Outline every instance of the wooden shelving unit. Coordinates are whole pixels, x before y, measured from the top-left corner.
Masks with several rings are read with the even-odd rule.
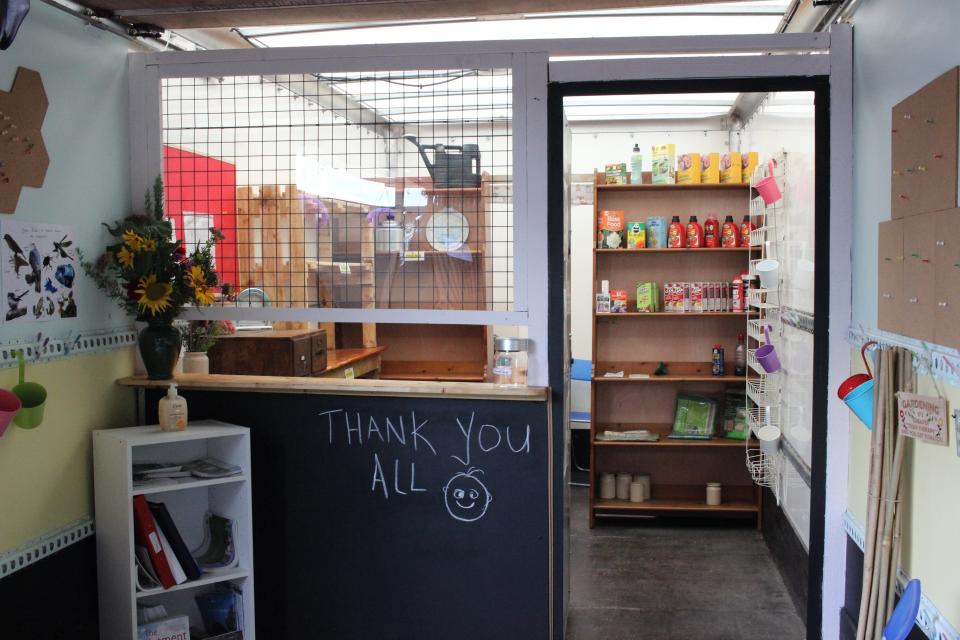
[[[661,284],[674,281],[729,282],[740,273],[749,271],[750,247],[721,249],[594,249],[594,294],[603,280],[609,280],[611,289],[628,290],[628,313],[593,314],[593,376],[591,386],[591,475],[590,526],[597,517],[628,514],[752,518],[760,528],[762,493],[753,483],[744,460],[744,441],[727,439],[691,440],[670,439],[677,397],[681,393],[720,395],[729,387],[744,386],[748,377],[734,375],[734,357],[738,334],[743,333],[745,321],[759,316],[756,311],[685,313],[670,312],[638,313],[633,296],[637,282],[652,281]],[[659,216],[679,215],[684,223],[695,214],[702,224],[711,213],[721,221],[731,214],[738,225],[749,210],[750,185],[602,185],[597,178],[594,195],[595,210],[623,209],[627,222]],[[599,478],[606,471],[650,474],[652,499],[641,503],[599,499]],[[644,428],[661,435],[657,442],[597,439],[602,431],[624,431]],[[710,361],[712,344],[721,343],[726,351],[725,376],[713,376]],[[721,482],[724,502],[718,506],[706,505],[706,482]],[[668,368],[665,375],[653,374],[661,362]],[[608,377],[603,374],[622,372],[624,377]]]
[[[157,425],[93,431],[94,490],[97,520],[97,568],[101,639],[137,638],[136,605],[164,605],[171,616],[188,615],[192,626],[199,626],[202,618],[193,598],[217,585],[230,584],[243,590],[243,638],[255,638],[253,551],[253,529],[251,503],[250,435],[247,428],[211,420],[191,423],[184,432],[162,433]],[[167,589],[157,588],[141,589],[138,584],[134,550],[133,496],[144,495],[152,502],[162,502],[167,508],[188,549],[197,549],[204,540],[204,519],[207,512],[216,513],[234,521],[239,565],[233,568],[207,573]],[[199,479],[191,477],[141,485],[133,482],[132,465],[138,462],[161,462],[181,463],[211,456],[242,468],[240,475],[225,478]]]

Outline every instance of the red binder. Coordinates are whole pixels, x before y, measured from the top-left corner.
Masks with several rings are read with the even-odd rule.
[[[146,498],[142,495],[134,496],[133,503],[135,534],[138,543],[147,548],[151,561],[162,586],[166,589],[173,587],[176,583],[161,544],[154,520],[147,503]]]

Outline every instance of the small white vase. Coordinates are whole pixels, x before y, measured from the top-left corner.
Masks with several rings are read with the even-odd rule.
[[[209,374],[209,360],[206,352],[187,352],[182,359],[183,367],[183,373],[187,374],[190,373]]]

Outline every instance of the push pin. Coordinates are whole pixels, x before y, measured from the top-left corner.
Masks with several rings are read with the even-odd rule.
[[[937,153],[933,155],[934,159],[941,159],[943,158],[943,154],[941,153]]]
[[[906,171],[908,173],[913,173],[914,170],[911,168],[907,168]]]
[[[927,167],[924,165],[918,165],[917,168],[917,170],[921,172],[925,172],[927,171]]]
[[[912,115],[908,113],[906,113],[903,115],[903,119],[908,120],[912,119]]]
[[[895,128],[891,130],[892,133],[896,133],[899,131]]]
[[[931,118],[926,118],[925,121],[925,123],[929,124],[933,124],[934,122],[935,121]]]
[[[898,176],[902,174],[901,173],[899,170],[894,170],[893,173],[894,176]]]
[[[909,200],[909,199],[906,195],[902,194],[901,193],[898,197],[902,200]]]

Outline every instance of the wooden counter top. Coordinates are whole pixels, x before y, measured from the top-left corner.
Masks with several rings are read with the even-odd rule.
[[[491,383],[437,382],[367,379],[343,379],[300,377],[227,375],[218,374],[180,374],[172,380],[182,389],[249,392],[365,396],[436,397],[514,401],[545,401],[548,397],[548,389],[543,387],[501,388]],[[166,388],[171,381],[150,380],[143,376],[120,378],[117,383],[123,386],[142,388]]]

